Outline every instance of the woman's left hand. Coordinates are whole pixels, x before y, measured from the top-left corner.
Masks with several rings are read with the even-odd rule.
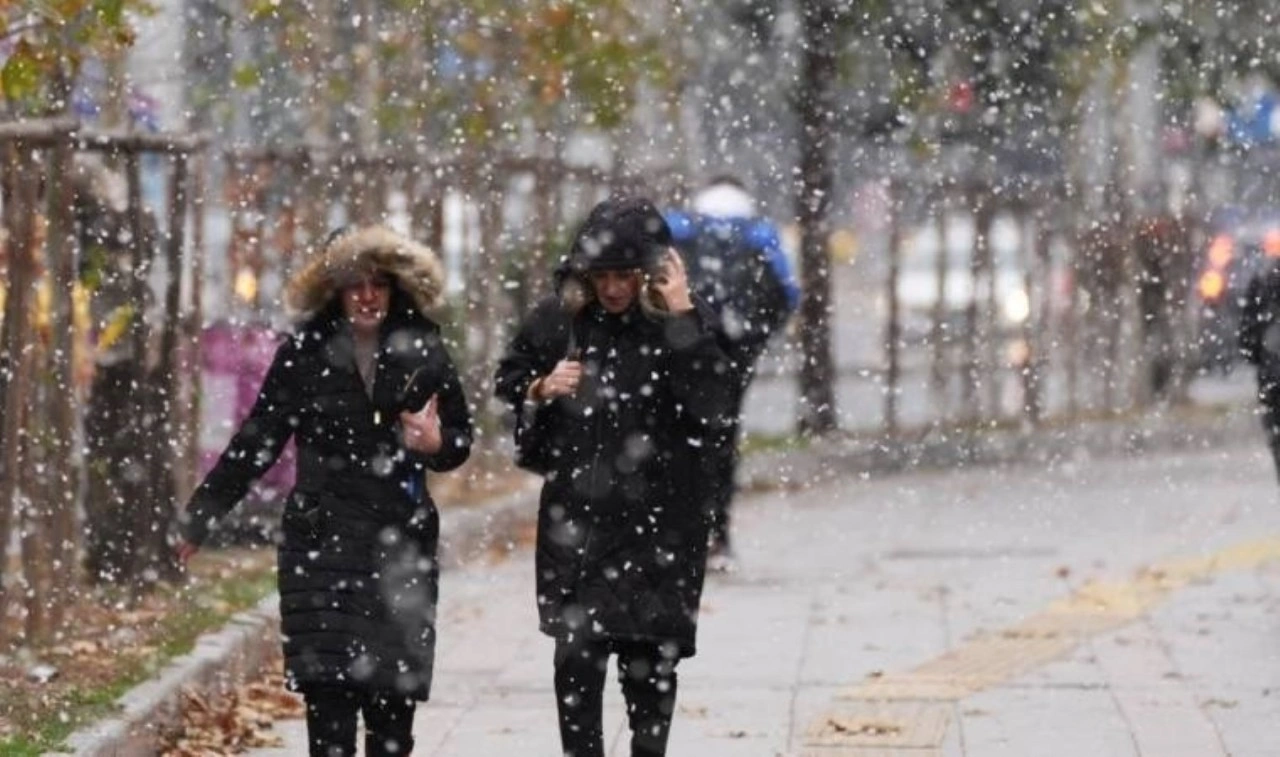
[[[439,451],[443,443],[439,417],[437,395],[433,395],[419,412],[402,411],[400,415],[405,446],[412,451],[424,454],[434,454]]]
[[[662,298],[668,311],[674,313],[684,313],[693,309],[686,270],[682,258],[675,249],[669,248],[660,261],[659,268],[652,276],[650,285]]]

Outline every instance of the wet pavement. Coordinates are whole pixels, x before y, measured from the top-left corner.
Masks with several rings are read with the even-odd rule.
[[[1280,495],[1259,435],[1227,449],[1102,460],[1079,459],[1050,470],[1023,467],[898,475],[878,480],[854,472],[819,488],[757,495],[742,501],[736,525],[741,570],[708,581],[696,657],[682,663],[670,755],[828,757],[1280,756]],[[559,755],[551,677],[552,642],[536,632],[531,551],[521,550],[504,562],[447,571],[442,580],[440,640],[433,700],[418,710],[415,755]],[[604,718],[612,755],[628,755],[623,703],[611,668]],[[305,754],[304,727],[296,721],[278,724],[287,745],[251,753],[260,756]]]

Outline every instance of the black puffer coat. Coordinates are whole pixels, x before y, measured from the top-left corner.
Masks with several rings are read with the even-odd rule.
[[[305,269],[294,283],[292,302],[322,307],[280,347],[253,409],[188,505],[184,536],[196,545],[244,495],[253,480],[270,468],[290,436],[297,443],[297,485],[285,504],[278,568],[286,674],[290,687],[300,691],[318,683],[398,692],[423,701],[429,697],[434,653],[439,519],[424,480],[426,469],[441,471],[459,466],[470,454],[471,421],[458,377],[435,324],[421,314],[419,303],[432,296],[419,286],[422,260],[412,257],[430,253],[375,228],[346,235],[330,249],[324,269]],[[353,259],[395,275],[390,312],[383,324],[371,398],[355,365],[353,343],[326,271],[339,270]],[[399,435],[399,412],[420,409],[436,393],[444,443],[437,455],[423,456],[403,448]]]
[[[1247,284],[1241,316],[1238,346],[1243,357],[1258,368],[1258,379],[1260,387],[1269,395],[1266,399],[1273,400],[1280,391],[1280,263],[1268,258]]]
[[[560,639],[573,632],[589,638],[675,644],[681,657],[694,655],[698,607],[703,584],[708,521],[695,496],[699,459],[710,430],[722,422],[728,399],[727,361],[708,328],[714,315],[703,305],[688,315],[652,317],[635,307],[623,315],[610,315],[593,302],[571,316],[556,298],[540,302],[523,325],[497,370],[496,391],[518,411],[518,434],[527,446],[536,434],[546,477],[540,501],[535,567],[540,624],[544,632]],[[534,406],[523,401],[533,379],[546,375],[571,351],[585,364],[577,395]]]

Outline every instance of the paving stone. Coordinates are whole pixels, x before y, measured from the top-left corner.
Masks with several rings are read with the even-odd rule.
[[[1093,646],[1098,663],[1108,680],[1111,691],[1130,728],[1135,743],[1142,754],[1196,757],[1214,757],[1227,754],[1215,725],[1196,698],[1194,693],[1177,674],[1173,661],[1165,653],[1163,643],[1146,623],[1138,623],[1095,641]]]
[[[1001,687],[987,691],[967,699],[958,706],[965,755],[977,757],[1026,757],[1030,755],[1053,755],[1059,757],[1138,757],[1128,727],[1107,690],[1030,689]],[[1162,753],[1146,753],[1154,757]]]

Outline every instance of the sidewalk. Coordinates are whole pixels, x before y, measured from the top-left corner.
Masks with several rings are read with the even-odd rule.
[[[708,582],[697,657],[683,663],[671,755],[895,757],[1144,755],[1202,757],[1280,755],[1274,724],[1280,721],[1280,599],[1280,496],[1259,438],[1223,448],[1031,467],[909,474],[878,481],[844,478],[808,490],[751,497],[739,509],[737,531],[743,570]],[[434,700],[419,710],[415,756],[558,755],[550,663],[551,642],[536,632],[531,553],[518,550],[504,563],[445,572]],[[605,703],[613,755],[627,755],[621,696],[611,682]],[[286,747],[252,753],[261,757],[306,754],[302,722],[280,723]]]

